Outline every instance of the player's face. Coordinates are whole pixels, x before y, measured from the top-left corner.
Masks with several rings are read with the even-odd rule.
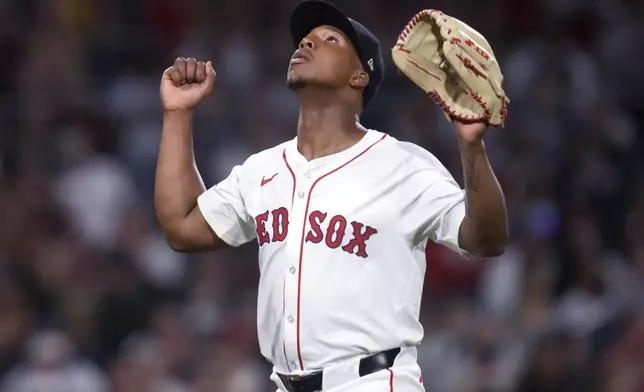
[[[320,26],[311,31],[308,36],[304,38],[291,58],[288,70],[287,81],[289,87],[294,90],[305,87],[315,87],[329,89],[339,89],[348,85],[356,71],[361,70],[360,62],[354,48],[347,37],[338,29],[328,26]]]

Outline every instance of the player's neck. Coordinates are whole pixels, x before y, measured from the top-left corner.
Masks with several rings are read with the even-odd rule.
[[[311,160],[336,153],[345,150],[361,140],[366,130],[359,125],[354,110],[345,104],[318,104],[301,102],[297,134],[297,146],[299,151],[307,160]]]

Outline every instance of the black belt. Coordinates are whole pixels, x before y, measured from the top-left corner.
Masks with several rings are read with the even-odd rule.
[[[315,392],[322,391],[323,379],[323,371],[318,371],[305,376],[289,376],[277,373],[286,388],[290,392]],[[390,350],[375,354],[361,359],[359,365],[359,376],[361,377],[392,367],[395,359],[402,349],[395,348]]]

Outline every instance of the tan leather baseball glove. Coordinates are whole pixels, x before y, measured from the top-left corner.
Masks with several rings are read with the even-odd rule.
[[[502,126],[507,114],[507,106],[510,101],[502,88],[503,76],[490,45],[482,35],[461,21],[436,10],[423,10],[412,19],[401,33],[396,44],[392,49],[393,60],[399,70],[420,87],[440,106],[450,120],[457,119],[464,122],[477,122],[482,121],[494,126]]]

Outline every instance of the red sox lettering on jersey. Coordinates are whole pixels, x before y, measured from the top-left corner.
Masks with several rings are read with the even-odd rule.
[[[378,231],[374,228],[355,221],[350,222],[351,235],[347,227],[348,221],[343,215],[335,215],[329,219],[326,231],[322,229],[328,214],[320,211],[314,211],[309,214],[308,220],[310,227],[305,238],[305,242],[322,243],[331,249],[339,248],[343,251],[364,258],[368,257],[367,248],[367,240]],[[268,243],[284,241],[288,234],[288,210],[284,207],[280,207],[271,211],[267,211],[255,217],[257,237],[260,246]],[[272,232],[267,231],[267,222],[271,216]]]
[[[298,152],[296,138],[250,157],[241,165],[235,167],[227,178],[201,195],[198,200],[200,211],[215,233],[230,246],[239,246],[256,238],[259,246],[258,334],[261,352],[283,374],[300,374],[311,369],[321,369],[347,358],[354,358],[396,347],[412,347],[422,340],[423,329],[418,320],[425,268],[424,246],[428,239],[458,251],[458,230],[465,213],[464,192],[435,157],[421,148],[370,129],[359,142],[344,151],[309,161]]]

